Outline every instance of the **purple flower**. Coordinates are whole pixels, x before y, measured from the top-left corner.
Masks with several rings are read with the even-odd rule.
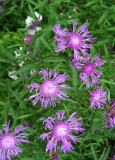
[[[63,51],[61,50],[66,51],[64,50],[68,47],[72,49],[73,51],[74,49],[74,56],[78,59],[80,58],[80,54],[88,55],[87,51],[89,50],[87,49],[94,47],[90,44],[85,43],[88,42],[94,42],[96,38],[92,38],[92,35],[89,35],[90,31],[88,31],[87,26],[88,21],[80,27],[80,28],[76,33],[75,30],[78,22],[76,23],[75,24],[75,20],[72,24],[73,24],[73,32],[67,32],[67,28],[66,28],[63,30],[61,30],[61,28],[60,24],[56,24],[53,29],[56,34],[57,34],[54,38],[57,42],[57,46],[55,51],[58,52]],[[58,34],[59,32],[59,36],[57,36]],[[58,38],[59,37],[61,38]]]
[[[50,153],[51,158],[54,160],[59,160],[59,157],[56,153],[52,152],[54,153]]]
[[[30,45],[31,41],[34,36],[29,34],[25,34],[25,37],[23,38],[23,42],[27,44],[28,45]]]
[[[38,25],[40,22],[40,20],[35,20],[35,21],[30,27],[30,29],[35,29]]]
[[[61,25],[59,24],[57,24],[53,27],[52,28],[55,33],[55,35],[54,39],[57,40],[61,38],[65,38],[67,35],[67,28],[61,29]]]
[[[105,91],[104,93],[103,89],[100,88],[102,87],[98,88],[98,87],[93,90],[95,91],[90,92],[89,90],[89,94],[92,96],[88,99],[91,101],[91,108],[95,107],[93,108],[96,109],[95,105],[96,106],[98,106],[96,107],[101,108],[101,105],[102,107],[105,103],[106,105],[106,100],[107,92]]]
[[[29,100],[35,97],[34,102],[33,100],[33,105],[35,105],[38,101],[39,99],[41,102],[41,107],[45,106],[44,107],[46,108],[50,103],[50,106],[53,105],[53,107],[56,106],[56,103],[54,102],[58,101],[57,97],[58,97],[63,100],[64,100],[64,97],[68,97],[66,93],[65,92],[60,90],[62,88],[70,88],[70,86],[63,84],[59,84],[65,82],[68,76],[67,77],[66,73],[62,74],[59,74],[59,71],[54,70],[54,71],[53,73],[51,69],[50,69],[49,73],[47,68],[47,70],[42,69],[39,73],[40,74],[41,72],[43,76],[44,77],[40,78],[45,80],[41,83],[43,84],[38,84],[34,82],[30,85],[28,86],[31,87],[30,94],[35,87],[36,91],[36,94],[35,94],[31,96],[30,96]],[[39,91],[38,93],[38,89],[39,87]]]
[[[115,156],[114,154],[113,160],[115,160]]]
[[[29,134],[23,133],[19,133],[25,129],[27,128],[22,125],[17,126],[12,133],[8,131],[10,131],[9,127],[10,121],[9,121],[7,125],[7,121],[4,127],[4,132],[5,132],[3,135],[1,129],[0,131],[0,158],[1,160],[5,160],[7,158],[10,160],[11,160],[11,157],[19,156],[19,152],[23,152],[23,149],[18,147],[21,145],[21,142],[28,143],[30,142],[28,141],[26,136]]]
[[[54,155],[53,156],[53,160],[59,160],[59,156],[56,154]]]
[[[94,57],[92,61],[89,61],[90,58],[89,57],[85,58],[83,57],[81,58],[80,56],[79,62],[76,58],[72,59],[72,63],[74,66],[76,68],[83,71],[80,73],[80,77],[83,83],[85,83],[87,86],[88,87],[92,85],[93,84],[94,85],[98,84],[100,83],[99,78],[102,74],[102,72],[98,70],[96,70],[97,65],[98,66],[102,66],[106,61],[105,60],[101,60],[99,59],[100,55],[97,53]],[[92,84],[90,83],[92,82]]]
[[[43,141],[46,137],[48,142],[46,148],[46,152],[49,151],[52,153],[52,150],[56,153],[58,150],[59,149],[64,151],[64,153],[73,149],[76,149],[72,146],[71,141],[73,141],[76,145],[79,138],[78,136],[73,136],[72,134],[72,130],[73,130],[77,133],[85,131],[83,130],[85,129],[81,128],[82,124],[83,123],[78,121],[83,119],[81,117],[77,119],[77,115],[76,117],[73,116],[77,113],[76,112],[72,113],[67,121],[66,120],[62,121],[65,117],[64,115],[65,113],[64,111],[60,111],[55,114],[57,114],[57,118],[59,120],[56,120],[56,118],[53,118],[54,115],[51,115],[53,116],[46,118],[48,119],[43,119],[43,123],[47,123],[45,125],[45,129],[49,129],[50,131],[47,133],[42,134],[40,137]]]
[[[114,99],[111,103],[111,104],[107,109],[105,112],[105,115],[104,115],[106,123],[109,124],[107,126],[108,128],[113,127],[115,126],[115,101]]]

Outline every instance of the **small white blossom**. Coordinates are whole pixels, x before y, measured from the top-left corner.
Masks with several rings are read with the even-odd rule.
[[[22,61],[17,65],[21,68],[25,62],[23,61]]]
[[[30,29],[29,31],[28,29],[28,34],[33,35],[35,35],[36,30],[34,29]]]
[[[36,27],[36,31],[42,30],[41,29],[41,27]]]
[[[26,20],[26,26],[31,26],[33,24],[34,20],[32,17],[28,16]]]
[[[15,75],[10,75],[16,71],[10,71],[9,70],[8,75],[11,79],[16,80],[18,77]]]
[[[36,72],[33,68],[30,72],[31,75],[35,74]]]
[[[16,51],[14,51],[15,57],[20,57],[22,55]],[[19,50],[22,51],[22,47],[20,47]]]
[[[38,19],[39,20],[41,21],[42,19],[42,15],[38,14],[40,13],[34,12],[35,15]]]

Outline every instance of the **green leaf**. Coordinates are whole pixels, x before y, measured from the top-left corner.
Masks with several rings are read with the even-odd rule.
[[[20,108],[26,108],[26,107],[22,100],[21,101],[19,94],[18,96],[16,92],[14,92],[11,88],[10,90],[11,92],[15,98],[16,98],[20,105]]]
[[[93,5],[100,0],[93,0],[84,5],[85,8]]]
[[[30,4],[28,2],[28,6],[30,10],[31,14],[33,18],[36,18],[32,8]],[[33,2],[33,1],[32,0],[32,2]]]
[[[93,153],[94,160],[98,160],[96,154],[95,150],[93,146],[94,145],[91,145],[92,155]]]
[[[107,29],[107,30],[115,32],[113,31],[115,31],[115,27],[110,27],[108,28]]]
[[[40,37],[41,42],[45,45],[45,47],[53,53],[53,50],[49,43],[46,41],[44,37]]]
[[[106,148],[104,148],[103,152],[100,157],[99,160],[103,160],[105,154]]]
[[[108,50],[105,44],[104,44],[105,56],[107,59],[110,58]]]
[[[49,57],[43,60],[45,62],[54,62],[67,61],[63,58],[55,57]]]
[[[0,62],[5,63],[10,63],[12,62],[8,60],[0,57]]]
[[[17,119],[24,119],[32,116],[34,113],[32,114],[28,114],[19,116]]]
[[[113,85],[115,85],[115,82],[103,79],[100,79],[101,82],[103,82]]]
[[[101,16],[99,19],[98,24],[99,25],[105,20],[108,14],[108,10],[106,10]]]
[[[108,149],[103,159],[103,160],[107,160],[108,159],[108,155],[110,151],[110,148],[108,148]]]
[[[78,85],[78,70],[76,69],[72,66],[70,66],[72,73],[72,80],[74,89],[76,89]]]
[[[107,98],[109,102],[110,100],[110,90],[106,87],[108,93],[107,94]]]

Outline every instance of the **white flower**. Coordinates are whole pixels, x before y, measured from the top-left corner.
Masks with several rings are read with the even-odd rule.
[[[14,51],[15,57],[20,57],[22,55],[16,51]],[[22,47],[20,47],[19,50],[22,51]]]
[[[41,21],[42,19],[42,15],[38,14],[40,13],[34,12],[35,15],[38,19],[39,20]]]
[[[18,77],[15,75],[10,75],[16,71],[9,71],[8,74],[8,76],[14,80],[16,80]]]
[[[17,53],[17,51],[14,51],[15,55],[15,57],[20,57],[20,53]]]
[[[21,68],[25,62],[23,60],[19,63],[18,64],[20,67]]]
[[[28,16],[26,20],[26,26],[31,26],[33,24],[34,20],[32,17]]]
[[[36,31],[42,30],[41,29],[41,27],[36,27]]]
[[[33,68],[30,72],[31,75],[35,74],[36,72]]]
[[[28,29],[28,34],[33,35],[35,35],[36,30],[34,29],[30,29],[29,31]]]

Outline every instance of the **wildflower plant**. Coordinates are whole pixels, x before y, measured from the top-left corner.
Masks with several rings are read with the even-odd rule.
[[[115,42],[114,35],[114,1],[84,1],[69,1],[55,0],[47,1],[37,0],[21,1],[17,0],[13,1],[7,0],[1,0],[0,5],[0,90],[0,159],[5,160],[22,159],[26,160],[30,159],[65,160],[88,160],[112,160],[114,157],[114,140],[115,122],[114,105],[113,101],[115,98],[114,89],[115,91],[115,65],[114,46]],[[25,131],[26,127],[29,134],[29,139],[32,143],[28,143],[27,135]],[[9,118],[14,130],[9,129]],[[6,122],[3,129],[2,130],[3,122]],[[28,145],[22,145],[24,141]]]

